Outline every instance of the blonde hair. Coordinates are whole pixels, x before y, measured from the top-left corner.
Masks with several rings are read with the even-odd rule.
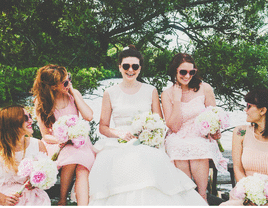
[[[3,108],[0,112],[0,155],[2,158],[7,168],[16,170],[17,172],[17,166],[18,166],[17,162],[15,158],[15,150],[18,145],[22,145],[20,143],[20,138],[22,135],[22,126],[25,121],[23,106],[15,105],[17,106],[11,106]]]
[[[64,81],[64,79],[67,75],[67,72],[64,66],[52,65],[51,64],[40,68],[37,73],[32,90],[33,94],[37,100],[38,104],[36,110],[36,114],[40,115],[41,119],[44,123],[47,128],[50,128],[55,121],[54,112],[55,96],[55,92],[52,88],[52,86],[55,86]]]

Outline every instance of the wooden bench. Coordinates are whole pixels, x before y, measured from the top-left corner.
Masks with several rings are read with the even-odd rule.
[[[212,171],[210,175],[210,180],[208,186],[208,192],[212,194],[213,195],[217,196],[217,183],[218,171],[215,166],[212,160],[210,160],[209,166],[210,164],[210,169],[212,169]],[[225,150],[222,154],[224,155],[222,156],[229,159],[229,161],[227,167],[227,169],[230,174],[231,181],[229,182],[231,183],[233,188],[234,188],[236,183],[234,175],[233,164],[232,155],[231,151]]]

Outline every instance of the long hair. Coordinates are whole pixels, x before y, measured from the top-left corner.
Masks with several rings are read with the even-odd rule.
[[[185,62],[191,63],[195,66],[193,67],[196,68],[196,65],[193,58],[188,54],[184,53],[177,53],[173,58],[171,62],[170,61],[169,70],[169,74],[174,85],[175,83],[176,85],[177,70],[177,69],[181,64]],[[190,87],[188,88],[193,88],[196,93],[198,91],[200,87],[201,79],[198,74],[198,72],[197,70],[197,74],[193,76],[191,80],[188,85]]]
[[[251,91],[246,94],[245,98],[244,98],[247,103],[254,104],[259,108],[266,107],[267,111],[265,115],[265,128],[262,133],[262,136],[268,136],[268,89],[256,89]],[[259,126],[255,123],[252,124],[256,127]]]
[[[6,167],[10,169],[15,169],[13,170],[17,171],[17,165],[18,165],[15,159],[15,150],[18,145],[22,145],[20,143],[20,138],[22,135],[22,126],[25,121],[24,111],[22,106],[16,105],[12,106],[11,106],[3,108],[0,112],[0,155],[3,159]]]
[[[120,65],[122,63],[122,59],[124,58],[131,57],[135,57],[139,59],[141,68],[143,68],[144,58],[142,54],[138,51],[134,45],[130,45],[129,44],[128,49],[126,49],[120,52],[118,59],[118,64]]]
[[[54,111],[55,99],[55,92],[52,88],[52,86],[55,86],[60,83],[64,81],[64,79],[67,75],[67,72],[64,66],[52,65],[51,64],[40,68],[37,73],[32,90],[33,94],[37,100],[38,102],[37,109],[36,107],[36,112],[41,118],[47,128],[50,128],[55,121]]]

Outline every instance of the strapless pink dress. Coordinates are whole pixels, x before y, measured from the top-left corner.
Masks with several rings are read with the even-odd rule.
[[[59,155],[57,161],[58,168],[62,168],[60,167],[71,164],[78,164],[82,165],[88,169],[90,171],[93,164],[95,160],[95,154],[92,149],[92,145],[91,141],[88,141],[85,145],[79,148],[75,148],[72,144],[68,144],[61,150]],[[59,117],[66,115],[79,115],[79,114],[74,102],[74,98],[70,95],[69,105],[66,108],[58,110],[56,109],[54,113],[56,121]],[[48,154],[51,157],[57,151],[59,147],[58,144],[48,144],[43,140],[42,140],[47,148]]]
[[[221,153],[215,140],[210,140],[201,136],[195,125],[195,121],[196,117],[200,114],[205,107],[204,100],[205,102],[205,95],[200,95],[186,103],[184,102],[181,103],[181,109],[183,116],[183,123],[181,129],[176,133],[170,133],[166,138],[165,144],[167,153],[172,161],[177,160],[183,160],[206,159],[212,159],[217,169],[222,172],[227,172],[227,165],[228,159],[224,158]]]

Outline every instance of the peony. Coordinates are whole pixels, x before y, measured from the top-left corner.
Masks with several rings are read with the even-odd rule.
[[[77,148],[79,148],[85,144],[85,137],[84,136],[80,136],[72,140],[73,145]]]
[[[79,118],[77,115],[72,115],[71,117],[66,120],[66,124],[68,127],[75,126]]]
[[[18,175],[21,176],[25,177],[29,176],[33,169],[33,160],[29,158],[24,158],[20,163],[18,167]]]
[[[38,185],[44,181],[45,181],[46,177],[47,177],[45,172],[43,171],[34,171],[36,172],[32,172],[30,180],[32,185],[38,187]]]

